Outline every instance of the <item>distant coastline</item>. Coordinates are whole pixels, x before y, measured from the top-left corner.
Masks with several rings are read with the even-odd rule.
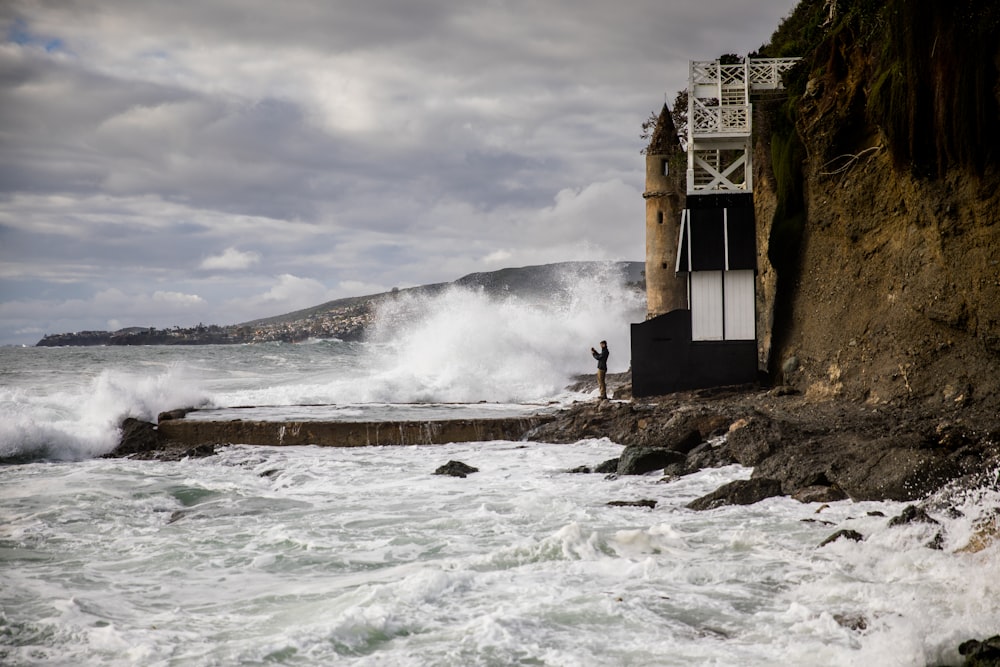
[[[470,274],[452,282],[420,286],[365,296],[344,298],[286,314],[233,325],[200,325],[184,328],[131,327],[112,331],[85,331],[45,335],[36,347],[86,346],[175,345],[205,345],[280,342],[296,343],[312,339],[362,340],[373,323],[378,304],[386,299],[397,298],[401,295],[431,296],[451,286],[484,289],[488,294],[548,297],[575,275],[586,275],[609,270],[618,274],[622,283],[644,292],[644,262],[569,262],[517,268]]]

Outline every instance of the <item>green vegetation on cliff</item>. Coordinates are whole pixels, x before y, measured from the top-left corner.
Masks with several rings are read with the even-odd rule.
[[[910,169],[915,175],[938,177],[955,166],[981,175],[1000,158],[1000,90],[996,88],[1000,55],[1000,4],[992,0],[957,0],[927,3],[904,0],[803,0],[775,31],[769,43],[761,47],[759,55],[771,57],[802,56],[804,71],[788,80],[793,103],[805,93],[806,81],[821,81],[840,86],[852,102],[845,104],[844,128],[833,149],[846,150],[858,133],[849,131],[871,123],[879,129],[896,164]],[[851,81],[845,80],[850,70],[858,70],[861,63],[864,76]]]

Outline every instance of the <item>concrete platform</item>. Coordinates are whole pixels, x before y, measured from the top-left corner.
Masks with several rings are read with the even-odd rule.
[[[531,429],[555,419],[552,414],[537,414],[500,417],[387,421],[364,421],[324,420],[313,414],[307,419],[276,419],[272,416],[266,419],[212,419],[207,415],[199,413],[196,418],[161,419],[157,427],[161,434],[171,440],[188,446],[230,444],[277,446],[309,445],[338,447],[433,445],[457,442],[473,442],[497,440],[519,440]]]

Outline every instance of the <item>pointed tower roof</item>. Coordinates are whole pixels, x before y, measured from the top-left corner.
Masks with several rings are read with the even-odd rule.
[[[668,106],[664,104],[659,116],[647,150],[647,154],[654,155],[672,154],[680,149],[680,144],[673,120]]]

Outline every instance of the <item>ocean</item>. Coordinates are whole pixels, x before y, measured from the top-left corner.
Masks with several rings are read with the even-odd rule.
[[[995,489],[955,492],[930,511],[940,524],[887,525],[904,503],[840,501],[824,507],[776,497],[750,506],[691,512],[684,504],[730,481],[749,477],[752,470],[732,465],[665,482],[657,475],[614,478],[567,472],[617,456],[622,446],[603,437],[565,445],[503,441],[413,447],[349,448],[227,446],[211,457],[170,463],[99,458],[117,443],[117,425],[126,415],[147,419],[171,408],[256,406],[272,415],[327,410],[344,418],[392,419],[419,413],[435,419],[462,410],[506,413],[594,399],[568,390],[574,376],[594,370],[588,348],[608,339],[611,373],[628,368],[628,323],[642,320],[641,297],[603,282],[578,278],[546,303],[490,299],[481,292],[457,289],[423,302],[400,301],[381,313],[371,341],[181,347],[0,348],[0,665],[551,665],[851,665],[914,666],[960,664],[959,643],[1000,633],[1000,545],[974,553],[962,552],[976,521],[1000,507]],[[480,469],[464,479],[432,474],[451,459]],[[846,527],[865,537],[818,546],[830,534]],[[655,499],[655,508],[608,506],[609,501]],[[927,548],[941,530],[943,549]]]

